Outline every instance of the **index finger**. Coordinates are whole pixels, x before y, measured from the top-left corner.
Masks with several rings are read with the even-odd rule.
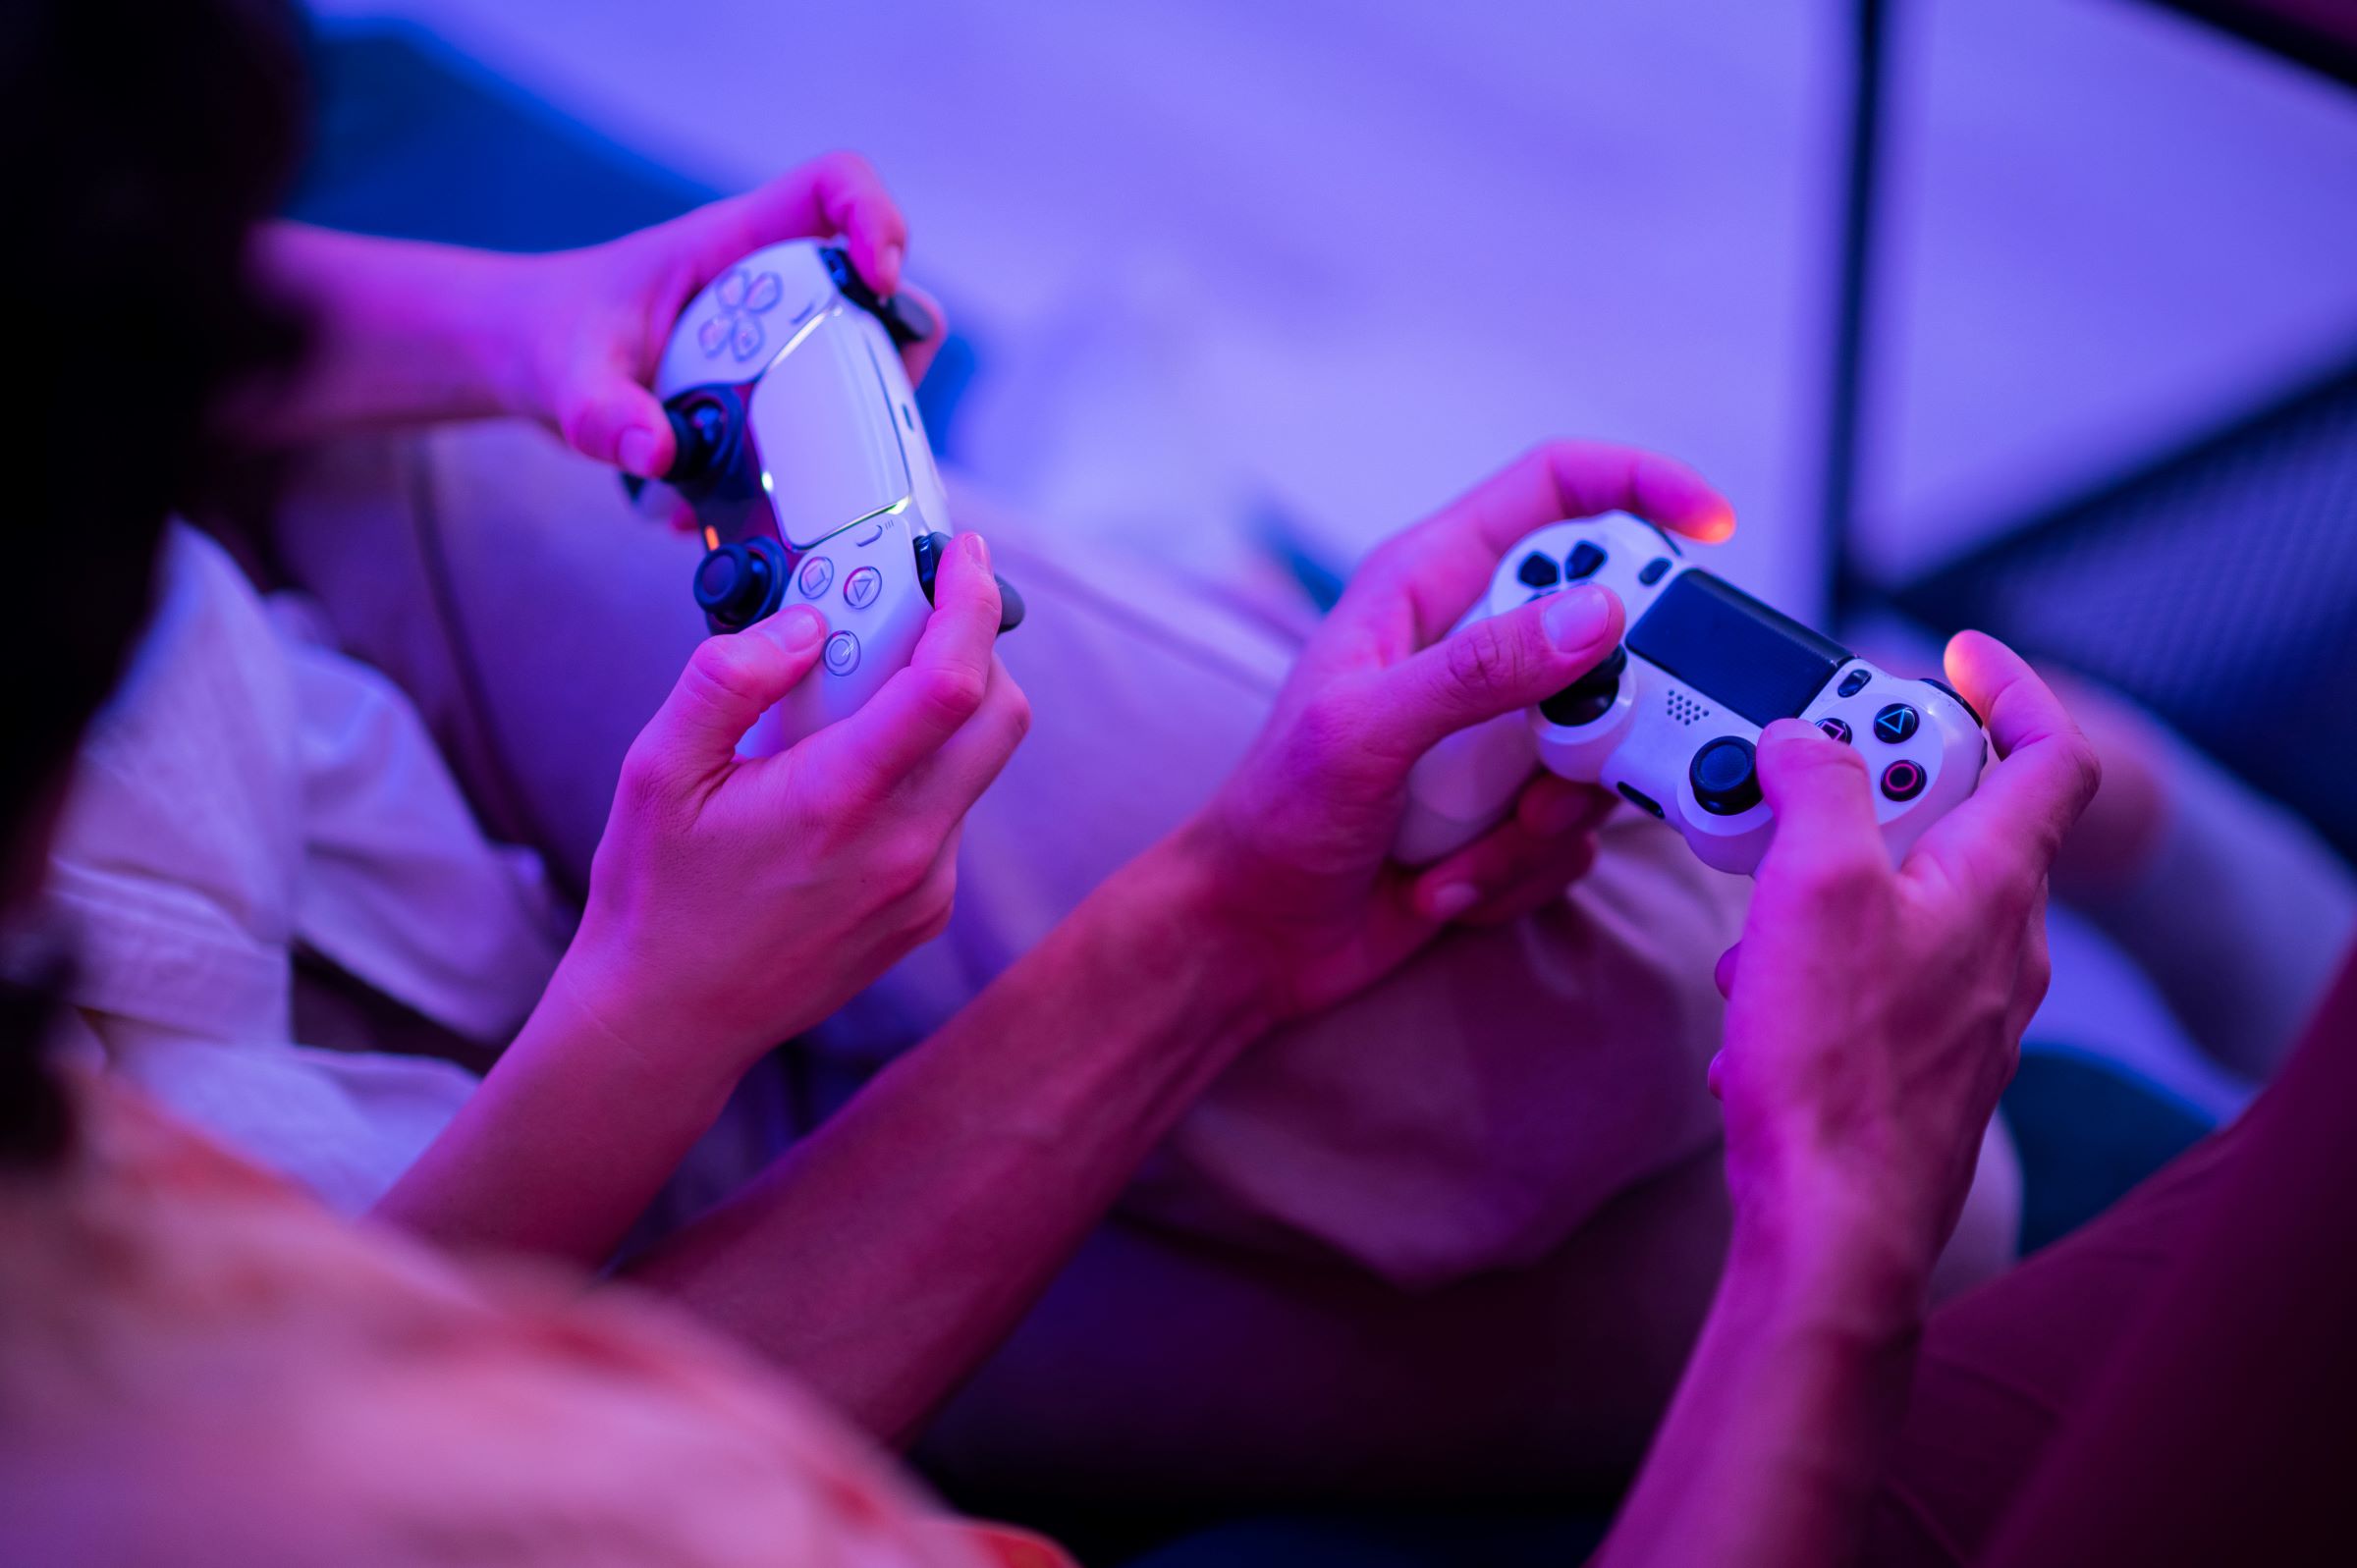
[[[1991,636],[1967,630],[1949,641],[1945,661],[1948,675],[1966,700],[1984,715],[2000,760],[1970,796],[1925,835],[1916,849],[1979,888],[2030,897],[2050,870],[2063,838],[2093,797],[2102,778],[2098,756],[2049,686],[2021,657]]]
[[[976,713],[989,689],[1002,602],[981,535],[969,532],[958,536],[944,552],[935,586],[935,605],[907,666],[893,674],[863,707],[836,727],[879,781],[889,787],[931,756]]]
[[[719,200],[678,221],[694,232],[693,262],[706,279],[754,250],[789,239],[844,236],[854,269],[879,296],[890,297],[898,290],[908,226],[872,166],[859,154],[836,151],[795,169],[743,194]]]
[[[1555,441],[1542,445],[1400,536],[1369,572],[1386,597],[1404,595],[1412,615],[1415,643],[1421,647],[1449,629],[1489,584],[1499,560],[1513,543],[1544,525],[1624,510],[1667,530],[1710,543],[1726,539],[1734,529],[1732,506],[1694,470],[1680,461],[1638,449],[1579,441]]]

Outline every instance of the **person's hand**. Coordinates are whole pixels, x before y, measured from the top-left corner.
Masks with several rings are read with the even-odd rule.
[[[1758,748],[1761,786],[1777,817],[1740,942],[1721,959],[1720,982],[1729,998],[1724,1049],[1710,1071],[1726,1109],[1727,1174],[1739,1220],[1782,1245],[1859,1256],[1915,1300],[1964,1203],[1984,1130],[2014,1068],[2021,1033],[2044,994],[2049,975],[2044,921],[2047,877],[2065,835],[2098,788],[2097,756],[2049,689],[2020,658],[1993,639],[1968,631],[1948,645],[1947,676],[1986,719],[2000,759],[1973,795],[1926,833],[1895,870],[1877,829],[1869,771],[1857,752],[1793,720],[1768,728]]]
[[[659,477],[673,461],[677,443],[659,403],[647,388],[680,313],[695,293],[728,266],[760,247],[792,239],[843,237],[852,266],[880,297],[900,293],[908,227],[870,165],[856,154],[838,151],[801,166],[752,190],[606,243],[534,258],[526,274],[514,280],[505,316],[509,329],[521,333],[506,397],[512,410],[541,420],[580,453],[643,477]],[[944,336],[938,332],[903,352],[911,384],[919,381]],[[938,303],[913,288],[907,292],[942,321]]]
[[[1001,600],[981,536],[966,532],[944,554],[934,609],[911,659],[859,710],[771,758],[740,760],[734,749],[759,715],[809,675],[826,629],[808,607],[794,607],[742,632],[700,644],[676,688],[629,751],[606,832],[595,854],[583,922],[558,977],[606,1029],[645,1055],[676,1054],[683,1071],[710,1070],[729,1083],[763,1051],[816,1023],[947,924],[954,894],[956,854],[963,816],[1006,764],[1029,726],[1028,702],[993,653]]]
[[[1592,831],[1612,804],[1604,792],[1537,774],[1504,825],[1436,864],[1411,873],[1390,862],[1412,764],[1444,735],[1549,698],[1607,657],[1621,637],[1623,607],[1607,589],[1586,585],[1453,632],[1458,619],[1487,589],[1502,553],[1529,532],[1553,522],[1622,509],[1698,539],[1724,539],[1734,526],[1730,506],[1686,466],[1649,454],[1586,443],[1546,445],[1372,553],[1301,655],[1248,755],[1179,838],[1204,871],[1217,921],[1263,972],[1266,1006],[1280,1018],[1318,1009],[1365,988],[1429,942],[1448,922],[1512,919],[1558,896],[1593,860]]]

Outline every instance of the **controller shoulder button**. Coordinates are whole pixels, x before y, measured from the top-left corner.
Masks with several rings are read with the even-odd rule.
[[[1923,681],[1954,700],[1967,714],[1977,726],[1984,726],[1984,722],[1973,705],[1954,688],[1937,676],[1926,676]]]

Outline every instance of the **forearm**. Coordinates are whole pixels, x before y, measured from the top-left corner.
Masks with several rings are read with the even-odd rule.
[[[1763,1235],[1740,1224],[1717,1299],[1673,1402],[1595,1568],[1681,1568],[1701,1562],[1739,1568],[1824,1568],[1854,1556],[1884,1447],[1901,1413],[1921,1319],[1924,1270],[1895,1251],[1857,1244],[1827,1226],[1822,1246]]]
[[[1123,869],[928,1043],[896,1063],[750,1190],[645,1260],[635,1272],[778,1360],[883,1437],[904,1439],[999,1343],[1107,1210],[1145,1155],[1236,1053],[1265,1029],[1244,964],[1189,917],[1201,891],[1186,855],[1165,844]]]
[[[237,420],[257,442],[296,442],[377,425],[483,417],[514,406],[512,380],[522,371],[516,349],[515,319],[528,289],[533,257],[369,237],[282,222],[264,228],[255,239],[255,265],[264,289],[295,307],[310,327],[310,350],[290,381],[256,390],[237,411]]]
[[[373,1216],[451,1249],[539,1253],[594,1269],[603,1263],[725,1105],[732,1081],[723,1075],[690,1073],[635,1049],[605,1027],[561,966],[539,1006],[466,1106],[377,1205]]]

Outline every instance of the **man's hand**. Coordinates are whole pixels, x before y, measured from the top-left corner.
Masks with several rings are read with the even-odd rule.
[[[1487,588],[1500,556],[1524,534],[1552,522],[1622,509],[1696,539],[1723,540],[1734,526],[1730,506],[1686,466],[1649,454],[1598,445],[1547,445],[1373,553],[1297,662],[1265,728],[1236,772],[1178,839],[1204,868],[1217,921],[1262,973],[1270,1011],[1281,1018],[1322,1008],[1365,988],[1417,950],[1452,920],[1507,919],[1539,907],[1588,868],[1593,830],[1612,803],[1602,792],[1542,775],[1528,784],[1507,823],[1439,863],[1412,874],[1389,862],[1412,764],[1442,736],[1551,697],[1609,655],[1622,634],[1622,606],[1608,590],[1583,586],[1453,633],[1452,626]]]
[[[2097,757],[2049,689],[2020,658],[1985,635],[1963,633],[1946,650],[1948,677],[1987,719],[2000,758],[1975,794],[1929,831],[1894,871],[1877,827],[1868,773],[1857,753],[1794,720],[1769,727],[1758,749],[1762,787],[1778,819],[1739,945],[1721,959],[1720,980],[1729,999],[1725,1047],[1711,1073],[1727,1108],[1728,1177],[1739,1217],[1772,1232],[1779,1247],[1869,1248],[1863,1264],[1901,1291],[1892,1308],[1909,1311],[1965,1200],[1983,1133],[2016,1062],[2020,1037],[2050,977],[2044,924],[2047,876],[2066,833],[2097,790]]]
[[[908,227],[869,163],[854,153],[837,152],[808,163],[745,194],[713,202],[685,216],[603,244],[532,258],[528,276],[510,283],[516,345],[506,396],[511,410],[538,418],[582,454],[644,477],[660,477],[675,457],[675,437],[648,385],[680,313],[697,290],[746,253],[789,239],[842,237],[858,275],[882,297],[900,293]],[[939,332],[904,351],[910,382],[918,382],[942,340]],[[940,321],[940,307],[920,291],[910,291]]]
[[[958,840],[965,813],[1004,767],[1029,725],[1026,699],[992,652],[1001,604],[981,536],[968,532],[944,554],[936,606],[910,661],[862,709],[769,759],[740,760],[734,749],[757,717],[809,674],[826,627],[808,607],[791,608],[743,632],[708,639],[628,755],[607,831],[596,852],[582,926],[555,983],[644,1056],[680,1055],[677,1068],[727,1085],[762,1051],[821,1020],[913,947],[939,934],[952,912]]]

